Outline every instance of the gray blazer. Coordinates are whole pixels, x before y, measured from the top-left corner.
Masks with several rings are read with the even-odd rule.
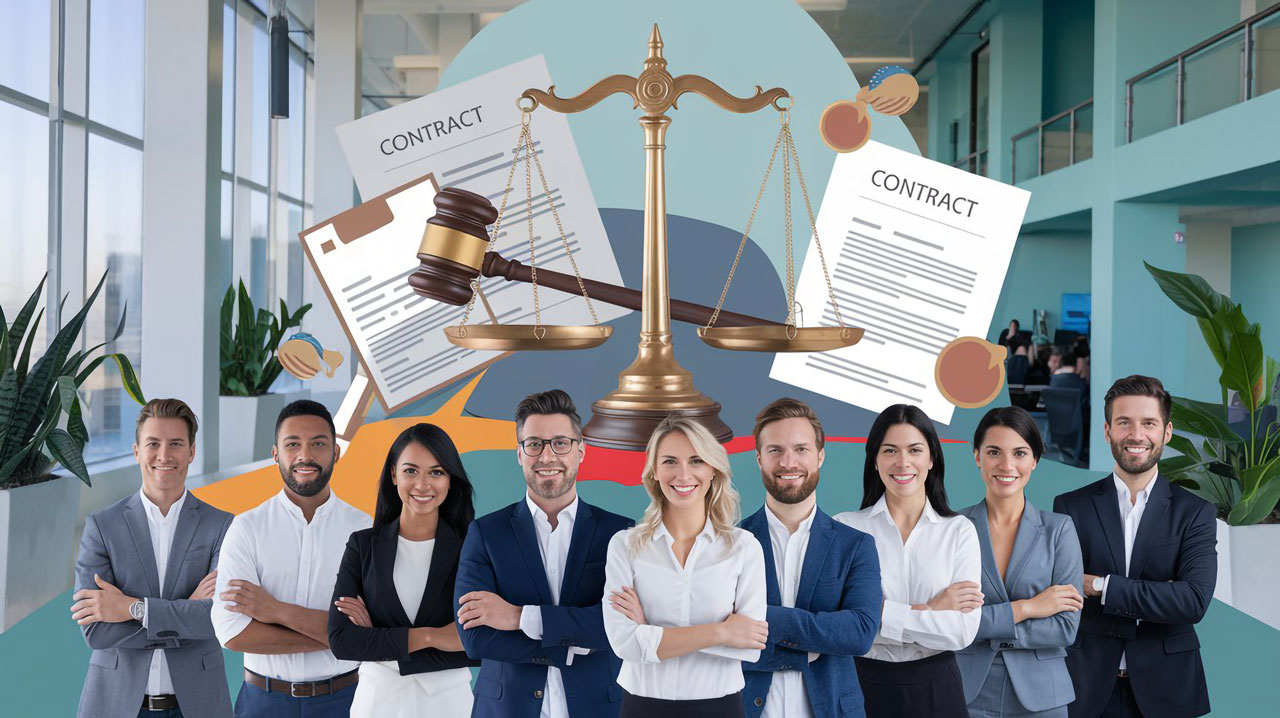
[[[147,518],[139,495],[135,493],[87,517],[75,569],[75,589],[97,588],[93,578],[95,573],[128,595],[148,599],[147,627],[134,620],[118,623],[99,622],[81,628],[87,644],[93,649],[77,715],[83,718],[94,716],[133,716],[138,713],[146,688],[154,649],[163,648],[174,687],[182,712],[188,718],[225,718],[232,715],[222,650],[210,621],[211,600],[188,600],[202,578],[216,567],[223,538],[234,516],[208,505],[188,493],[174,531],[164,586],[160,586]]]
[[[1067,516],[1037,509],[1027,500],[1015,539],[1005,581],[1001,581],[995,562],[988,525],[986,501],[960,511],[976,525],[982,555],[984,604],[981,609],[981,624],[974,643],[957,653],[966,700],[971,705],[986,699],[982,689],[997,652],[1001,654],[1016,696],[1027,710],[1040,711],[1069,704],[1076,695],[1065,663],[1066,647],[1074,642],[1080,618],[1080,612],[1063,612],[1047,618],[1030,619],[1014,624],[1011,601],[1031,598],[1051,585],[1074,585],[1083,596],[1083,562],[1077,534],[1072,520]]]

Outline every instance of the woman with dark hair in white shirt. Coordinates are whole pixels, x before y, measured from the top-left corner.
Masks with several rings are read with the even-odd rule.
[[[867,438],[862,511],[839,513],[834,519],[873,536],[879,556],[884,599],[880,630],[866,656],[855,660],[868,718],[968,717],[962,683],[954,652],[966,647],[975,639],[981,619],[981,561],[977,533],[971,521],[949,509],[943,483],[944,467],[941,445],[931,421],[918,407],[900,404],[887,407],[875,420]]]
[[[767,640],[766,597],[763,550],[753,534],[737,527],[740,499],[732,485],[728,455],[707,429],[691,420],[670,416],[658,426],[648,444],[643,483],[652,500],[637,526],[612,537],[606,567],[604,622],[611,649],[624,661],[617,682],[625,690],[619,718],[739,718],[744,715],[740,694],[744,685],[742,661],[756,662]]]

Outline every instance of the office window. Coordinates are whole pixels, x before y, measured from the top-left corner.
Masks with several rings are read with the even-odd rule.
[[[89,119],[139,139],[143,133],[143,115],[145,0],[96,0],[90,4],[89,83]]]
[[[0,86],[45,102],[49,99],[51,64],[48,60],[51,55],[50,37],[51,9],[48,3],[3,0],[0,4]]]
[[[0,175],[0,243],[4,248],[5,261],[0,262],[0,303],[10,324],[48,267],[48,220],[49,122],[46,116],[5,101],[0,96],[0,156],[5,158],[6,168]],[[46,343],[45,325],[42,321],[37,330],[32,352],[42,352]]]
[[[141,363],[142,203],[142,151],[95,134],[88,137],[85,292],[90,292],[106,271],[107,280],[87,319],[84,336],[90,346],[107,341],[114,335],[121,313],[125,311],[126,322],[122,336],[105,346],[106,351],[123,353],[130,357],[135,369],[144,377],[146,369]],[[122,388],[115,362],[106,362],[83,384],[81,393],[86,412],[86,423],[92,438],[85,451],[86,462],[127,454],[133,442],[133,426],[138,407]]]

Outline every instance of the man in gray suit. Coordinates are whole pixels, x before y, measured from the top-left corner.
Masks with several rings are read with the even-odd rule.
[[[71,610],[92,652],[78,712],[80,718],[136,716],[140,718],[224,718],[232,714],[222,651],[211,624],[210,611],[220,549],[233,515],[207,505],[186,491],[185,478],[193,458],[197,419],[189,407],[177,399],[155,399],[145,405],[138,417],[133,450],[142,474],[142,490],[87,517],[76,564],[76,589]]]

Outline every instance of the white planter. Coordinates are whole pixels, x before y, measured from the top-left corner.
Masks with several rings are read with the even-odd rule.
[[[0,535],[6,542],[0,550],[0,634],[22,619],[72,587],[77,538],[76,529],[82,482],[73,475],[33,485],[0,491]]]
[[[221,470],[271,458],[271,448],[274,442],[274,428],[279,412],[288,404],[296,400],[309,398],[309,390],[280,394],[267,394],[255,397],[219,396],[219,430],[218,465]]]
[[[1280,552],[1280,524],[1245,526],[1230,526],[1219,518],[1217,522],[1218,578],[1214,597],[1275,628],[1280,629],[1280,571],[1274,559]]]

